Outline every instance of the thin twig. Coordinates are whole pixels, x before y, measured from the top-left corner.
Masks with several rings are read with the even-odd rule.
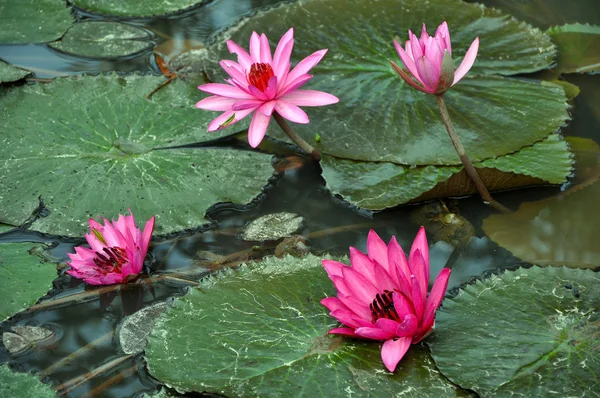
[[[101,395],[105,390],[122,381],[126,378],[136,373],[138,367],[137,365],[133,365],[100,384],[94,388],[88,393],[83,396],[85,398],[92,398]]]
[[[443,99],[443,95],[435,95],[441,115],[444,124],[457,153],[463,165],[466,172],[475,186],[482,199],[495,209],[503,213],[511,213],[511,211],[498,202],[493,199],[472,163],[465,150],[452,124],[447,108]]]
[[[116,358],[111,361],[102,365],[97,368],[82,375],[76,377],[54,388],[57,392],[57,396],[61,396],[65,395],[72,390],[78,387],[84,383],[101,374],[111,370],[125,361],[133,357],[133,354],[129,354],[121,357]]]
[[[286,122],[284,118],[275,111],[274,111],[272,115],[277,123],[288,136],[291,140],[295,142],[303,151],[311,155],[311,157],[317,161],[321,159],[320,153],[317,151],[308,143],[297,134],[293,130],[290,125]]]

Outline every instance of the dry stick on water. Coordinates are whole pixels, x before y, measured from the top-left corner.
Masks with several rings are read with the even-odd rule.
[[[67,393],[93,378],[116,367],[125,361],[133,357],[133,355],[129,354],[115,359],[104,364],[93,370],[82,375],[76,377],[54,388],[57,392],[57,396],[63,396],[67,394]]]
[[[452,124],[447,108],[443,99],[443,95],[435,95],[441,116],[446,129],[463,165],[465,170],[475,186],[482,199],[495,209],[503,213],[511,213],[511,211],[498,202],[494,200],[488,191],[475,168],[471,162]]]
[[[291,139],[304,151],[309,154],[310,154],[313,159],[317,161],[321,159],[319,151],[317,151],[308,143],[297,134],[293,130],[290,125],[286,122],[284,118],[275,111],[274,111],[272,115],[277,123],[288,136]]]
[[[88,394],[84,395],[84,398],[88,398],[96,397],[102,394],[106,389],[111,387],[116,384],[122,382],[122,381],[136,373],[138,367],[137,365],[133,365],[100,384],[91,390]]]

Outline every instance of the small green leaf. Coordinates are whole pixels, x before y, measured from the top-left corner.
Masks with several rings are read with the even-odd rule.
[[[129,17],[135,17],[152,16],[164,14],[168,14],[183,10],[206,2],[206,0],[146,0],[142,2],[138,1],[91,0],[70,0],[73,5],[88,12]]]
[[[154,44],[151,40],[153,36],[150,32],[139,27],[122,23],[112,22],[84,22],[75,24],[69,29],[61,40],[49,44],[49,46],[66,53],[72,54],[83,57],[98,58],[106,58],[123,57],[144,51],[152,48]]]
[[[11,65],[7,63],[0,60],[0,83],[6,83],[16,81],[21,79],[31,74],[31,72]]]
[[[484,397],[509,396],[537,397],[560,396],[595,396],[600,384],[600,341],[597,337],[600,323],[600,276],[592,271],[558,267],[519,269],[481,280],[462,289],[456,298],[446,299],[437,314],[435,332],[427,341],[439,370],[453,382]]]
[[[52,288],[52,281],[57,278],[57,272],[55,264],[49,263],[42,263],[40,257],[30,254],[33,248],[39,247],[28,243],[0,243],[0,281],[2,281],[2,289],[0,289],[0,322],[29,307]]]
[[[48,385],[41,382],[37,376],[25,373],[16,373],[11,371],[8,367],[8,365],[0,366],[0,397],[19,397],[52,398],[56,397],[56,392]]]
[[[551,28],[547,31],[558,48],[558,57],[556,70],[561,73],[594,73],[600,71],[600,26],[595,25],[577,24],[568,24]]]
[[[184,297],[176,299],[174,305],[159,319],[148,339],[146,358],[150,373],[164,383],[181,391],[192,391],[224,394],[230,397],[346,397],[350,396],[389,397],[402,392],[418,391],[420,396],[455,397],[458,391],[437,372],[426,350],[421,346],[413,346],[400,363],[395,373],[387,372],[381,361],[381,342],[367,342],[328,336],[326,332],[337,324],[319,302],[323,298],[334,294],[335,290],[321,264],[321,259],[311,255],[300,259],[289,256],[282,259],[268,258],[257,264],[242,265],[239,270],[229,270],[208,278]]]
[[[0,19],[2,27],[0,34],[0,44],[25,44],[49,42],[60,38],[73,22],[71,11],[64,0],[20,0],[16,2],[13,0],[0,0]]]

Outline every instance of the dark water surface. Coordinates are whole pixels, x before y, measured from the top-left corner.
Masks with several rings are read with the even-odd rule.
[[[124,357],[116,346],[114,332],[122,318],[148,305],[185,293],[186,279],[193,279],[215,269],[215,255],[224,257],[217,262],[234,264],[273,252],[273,245],[254,247],[256,243],[244,242],[238,238],[239,229],[258,216],[283,211],[296,213],[307,220],[301,233],[314,253],[346,253],[349,245],[364,249],[368,229],[375,228],[385,241],[395,234],[404,248],[408,248],[420,224],[426,223],[430,242],[432,273],[436,274],[445,265],[453,268],[450,287],[456,286],[487,270],[515,266],[520,260],[487,238],[481,229],[482,220],[491,213],[477,198],[448,201],[449,211],[460,215],[459,232],[431,218],[430,213],[438,203],[407,206],[375,214],[350,208],[325,190],[318,165],[293,157],[276,161],[281,175],[256,203],[244,208],[225,204],[217,206],[209,213],[214,225],[185,235],[154,240],[151,249],[150,269],[154,283],[144,283],[144,278],[133,285],[118,289],[110,288],[98,294],[96,289],[87,289],[90,293],[77,302],[67,302],[43,309],[45,300],[68,297],[86,290],[84,284],[76,284],[66,275],[55,280],[55,289],[37,305],[38,310],[23,312],[0,325],[0,334],[15,325],[42,326],[56,332],[54,344],[30,350],[14,358],[0,346],[0,365],[7,362],[16,371],[41,372],[62,396],[130,397],[156,391],[159,385],[146,373],[141,356]],[[158,48],[163,55],[173,57],[189,49],[201,48],[210,34],[248,10],[277,2],[272,0],[216,0],[203,7],[176,16],[133,21],[153,31],[157,37]],[[70,57],[42,45],[0,46],[0,59],[34,71],[38,77],[49,78],[71,74],[94,73],[116,70],[158,72],[153,55],[148,52],[130,59],[99,60]],[[597,0],[487,0],[485,4],[503,9],[517,17],[541,28],[569,22],[586,22],[600,24]],[[597,94],[600,90],[597,76],[569,75],[565,79],[581,87],[582,92],[575,102],[573,122],[562,132],[566,135],[586,137],[600,142],[600,108]],[[67,253],[83,241],[66,240],[31,232],[14,231],[0,236],[2,242],[52,242],[55,246],[49,253],[64,263]],[[515,210],[521,202],[545,198],[561,191],[558,187],[539,188],[494,194],[497,200]],[[475,235],[461,244],[455,240],[462,230]],[[79,13],[80,20],[96,17]],[[171,276],[160,279],[163,271],[169,271]]]

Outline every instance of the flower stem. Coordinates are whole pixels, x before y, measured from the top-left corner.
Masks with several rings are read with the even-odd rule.
[[[465,170],[475,186],[476,189],[484,201],[488,203],[493,208],[503,213],[510,213],[511,211],[498,202],[494,200],[488,191],[475,168],[469,158],[452,124],[447,108],[443,99],[443,95],[435,95],[443,122],[446,128],[450,138],[460,159],[464,166]]]
[[[297,134],[293,130],[290,125],[286,122],[284,118],[275,111],[274,111],[272,115],[277,123],[288,136],[291,140],[295,142],[302,150],[311,155],[314,160],[319,161],[321,158],[320,153],[317,151],[308,143]]]

